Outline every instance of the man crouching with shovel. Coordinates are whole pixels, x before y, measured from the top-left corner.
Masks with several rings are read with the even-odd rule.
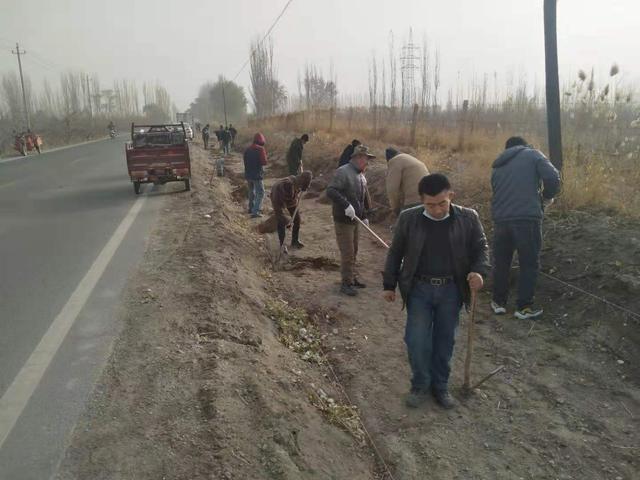
[[[309,187],[312,179],[312,175],[310,171],[305,171],[296,176],[289,176],[279,180],[273,185],[270,194],[272,205],[277,222],[277,230],[281,249],[286,250],[284,243],[287,228],[292,225],[292,236],[291,247],[298,249],[304,247],[303,243],[299,241],[299,234],[301,222],[301,218],[299,210],[302,192],[305,192]],[[286,209],[292,217],[290,221],[284,212]]]
[[[469,305],[471,298],[471,290],[477,291],[482,288],[489,266],[488,244],[478,214],[473,210],[452,204],[454,193],[447,177],[441,174],[430,174],[421,179],[418,188],[423,205],[411,208],[402,212],[397,223],[392,244],[389,249],[383,274],[384,299],[390,303],[396,300],[395,290],[397,285],[407,309],[405,338],[412,375],[410,392],[406,399],[406,405],[415,409],[424,402],[429,391],[443,408],[450,409],[456,405],[448,390],[450,367],[460,310],[463,304]]]

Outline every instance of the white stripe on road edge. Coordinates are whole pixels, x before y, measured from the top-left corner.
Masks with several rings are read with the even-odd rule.
[[[55,318],[42,338],[5,393],[0,399],[0,449],[6,440],[46,371],[52,360],[114,255],[144,204],[146,197],[139,197],[128,212],[74,291],[60,312]]]

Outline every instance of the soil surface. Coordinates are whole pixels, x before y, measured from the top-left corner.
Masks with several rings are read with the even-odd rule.
[[[462,314],[452,372],[451,391],[459,402],[457,409],[445,412],[432,402],[412,411],[403,404],[409,385],[409,371],[403,339],[405,311],[382,301],[380,275],[386,250],[361,231],[359,274],[368,287],[353,299],[339,295],[338,254],[330,211],[323,192],[336,160],[312,142],[305,149],[307,166],[317,175],[301,209],[303,249],[280,255],[275,234],[257,235],[258,220],[248,219],[240,154],[227,159],[227,177],[212,176],[214,155],[194,144],[192,192],[167,197],[164,221],[156,228],[141,271],[129,282],[125,327],[84,417],[78,424],[58,479],[378,479],[634,479],[638,474],[640,396],[638,367],[640,333],[639,318],[579,291],[577,287],[634,312],[640,311],[640,225],[631,221],[615,221],[605,213],[553,213],[547,218],[543,269],[538,298],[546,310],[544,317],[534,322],[490,315],[486,293],[479,301],[472,372],[475,381],[501,365],[505,368],[466,397],[461,392],[468,315]],[[379,205],[372,228],[389,241],[392,219],[383,202],[384,164],[375,161],[368,176],[373,196]],[[284,147],[279,144],[271,151],[268,178],[283,176]],[[271,210],[267,192],[263,209]]]

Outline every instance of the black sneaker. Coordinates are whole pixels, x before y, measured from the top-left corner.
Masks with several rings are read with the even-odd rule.
[[[356,296],[357,292],[349,283],[343,282],[340,289],[340,292],[348,296]]]
[[[436,389],[432,389],[432,393],[437,403],[445,409],[451,409],[455,407],[455,401],[451,395],[449,394],[448,390]]]
[[[410,392],[409,392],[405,398],[405,403],[407,407],[412,408],[418,408],[426,402],[427,398],[427,393],[421,389],[411,388]]]
[[[357,278],[355,278],[351,285],[352,286],[355,288],[357,288],[361,289],[366,288],[366,284],[361,283]]]
[[[299,249],[304,248],[304,244],[298,240],[292,241],[291,248],[295,249]]]

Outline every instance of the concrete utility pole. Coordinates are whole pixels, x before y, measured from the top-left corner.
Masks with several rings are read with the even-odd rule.
[[[550,160],[559,171],[563,167],[561,126],[560,95],[558,65],[557,38],[556,16],[557,8],[557,0],[544,0],[544,24],[545,46],[546,95],[548,138]]]
[[[224,83],[225,85],[225,81],[223,77],[222,82],[222,86],[223,102],[223,106],[225,122],[225,127],[227,127],[228,126],[227,119],[226,98],[225,89]]]
[[[25,50],[21,51],[18,43],[16,43],[16,50],[11,52],[16,55],[17,55],[21,84],[24,110],[27,129],[31,129],[30,119],[29,112],[27,105],[26,96],[23,73],[21,62],[21,55],[27,54]]]

